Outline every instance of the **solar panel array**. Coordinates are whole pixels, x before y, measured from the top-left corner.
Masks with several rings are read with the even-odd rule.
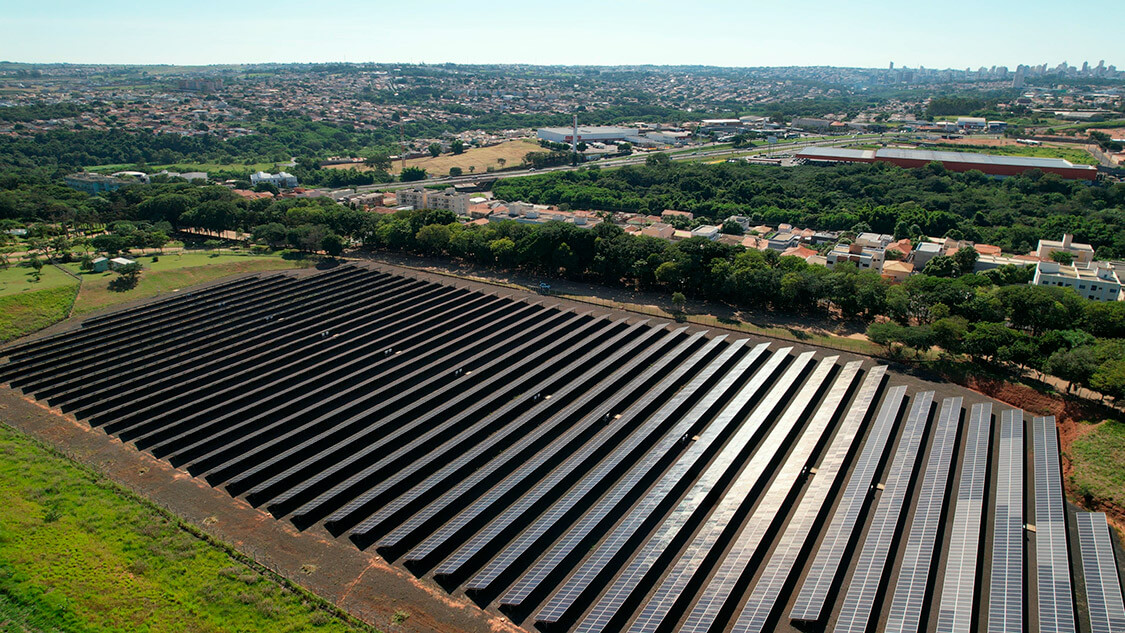
[[[315,526],[506,614],[529,630],[755,632],[806,627],[870,631],[880,603],[889,609],[888,631],[926,630],[929,612],[941,631],[973,631],[977,613],[987,612],[990,632],[1025,629],[1023,551],[1023,419],[1020,411],[1003,411],[995,443],[989,404],[975,403],[960,435],[961,399],[947,398],[929,431],[933,393],[887,383],[886,367],[636,319],[608,318],[348,264],[328,271],[251,276],[94,318],[75,330],[3,349],[0,379],[303,529]],[[1064,631],[1074,617],[1054,424],[1037,420],[1035,449],[1037,628]],[[1116,629],[1121,605],[1106,528],[1079,518],[1090,618]],[[955,503],[946,500],[954,465],[960,469]],[[994,506],[986,501],[992,471],[997,477]]]
[[[1123,603],[1122,590],[1109,527],[1105,513],[1079,512],[1076,516],[1085,584],[1087,608],[1091,633],[1125,633],[1125,607]]]
[[[1065,502],[1063,496],[1062,480],[1057,433],[1054,416],[1033,418],[1033,438],[1036,530],[1035,535],[1037,606],[1039,629],[1042,633],[1073,633],[1076,629],[1068,547]]]

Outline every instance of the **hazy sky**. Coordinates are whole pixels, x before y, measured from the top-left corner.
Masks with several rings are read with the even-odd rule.
[[[349,61],[571,64],[697,64],[735,66],[818,65],[884,67],[893,60],[897,66],[948,68],[1068,62],[1079,67],[1084,60],[1125,66],[1120,34],[1100,19],[1121,21],[1123,0],[1065,2],[1038,0],[950,0],[946,2],[759,0],[648,1],[573,0],[569,2],[406,0],[266,1],[120,2],[0,0],[0,60],[31,62],[208,64],[247,62],[306,62]]]

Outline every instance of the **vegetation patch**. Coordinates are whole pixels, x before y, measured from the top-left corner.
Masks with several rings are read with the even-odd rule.
[[[318,631],[335,632],[363,630],[327,612],[321,603],[238,561],[227,552],[190,534],[163,512],[19,434],[0,426],[0,492],[6,502],[0,506],[0,631],[36,630],[73,632],[211,631]]]
[[[1125,423],[1115,420],[1105,420],[1094,429],[1071,444],[1070,455],[1073,465],[1072,481],[1074,488],[1080,496],[1086,496],[1109,501],[1120,507],[1125,507]]]
[[[136,285],[130,289],[120,290],[110,286],[119,275],[113,272],[95,273],[86,273],[74,309],[74,314],[83,314],[133,300],[147,298],[236,274],[287,269],[307,266],[309,262],[303,259],[296,260],[272,256],[253,256],[226,254],[187,253],[183,254],[159,256],[156,262],[147,257],[139,259],[143,268]]]
[[[0,342],[6,342],[46,327],[66,318],[75,300],[78,288],[77,283],[66,286],[58,286],[50,289],[0,296]]]

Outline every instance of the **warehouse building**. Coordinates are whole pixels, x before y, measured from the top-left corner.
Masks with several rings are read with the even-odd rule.
[[[638,129],[632,128],[609,126],[579,126],[577,142],[585,142],[589,143],[594,141],[607,142],[623,141],[628,137],[638,135]],[[570,144],[574,139],[574,127],[550,127],[548,128],[540,128],[537,133],[538,138],[552,142]]]
[[[843,162],[886,162],[906,168],[922,167],[931,162],[940,162],[948,171],[961,172],[976,170],[992,176],[1014,176],[1033,169],[1055,174],[1067,179],[1096,180],[1097,168],[1089,165],[1076,165],[1064,159],[996,155],[947,151],[887,148],[868,150],[822,147],[808,147],[798,151],[797,158],[812,162],[826,163]]]

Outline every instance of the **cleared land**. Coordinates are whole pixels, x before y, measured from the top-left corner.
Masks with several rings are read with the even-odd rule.
[[[366,630],[343,622],[321,607],[320,602],[233,558],[227,551],[191,535],[166,513],[5,427],[0,425],[0,533],[0,631],[316,631],[335,632]]]
[[[490,167],[496,169],[515,166],[521,163],[528,152],[537,151],[546,151],[535,141],[521,139],[504,142],[490,147],[466,149],[464,153],[459,155],[445,154],[435,158],[430,157],[407,160],[407,166],[419,167],[426,170],[430,176],[447,176],[451,167],[460,167],[465,175],[469,175],[471,167],[474,174],[485,174]],[[362,165],[334,165],[326,168],[344,169],[353,168],[366,171],[368,168]],[[396,174],[401,171],[401,161],[394,161],[391,172]],[[505,166],[499,163],[500,158],[505,161]]]

